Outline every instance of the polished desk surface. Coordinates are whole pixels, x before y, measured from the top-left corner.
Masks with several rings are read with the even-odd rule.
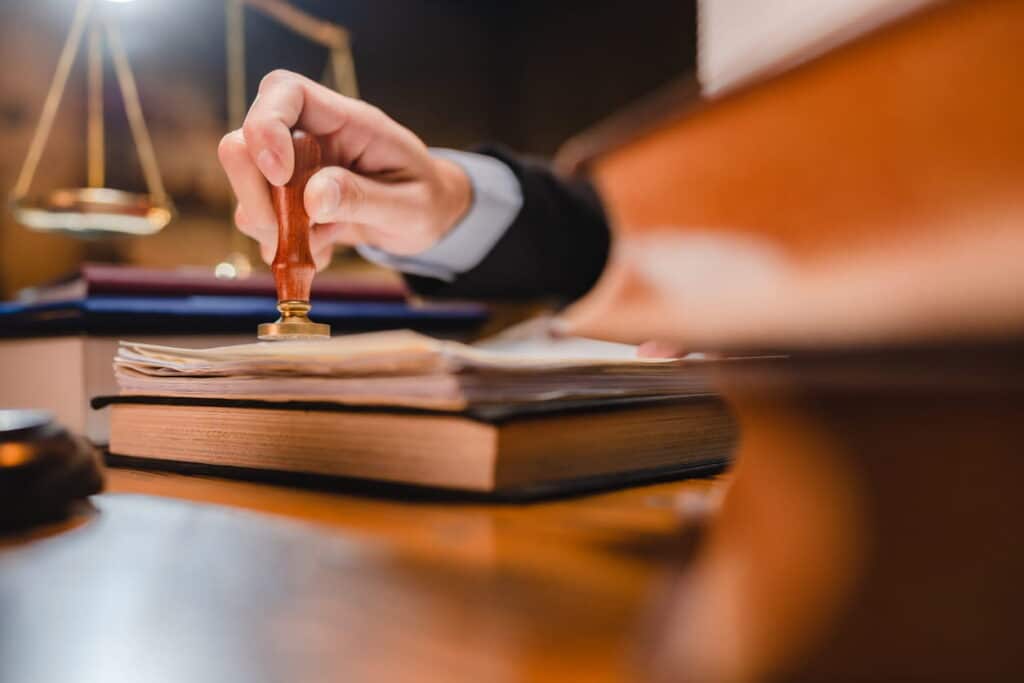
[[[540,502],[516,504],[431,500],[411,501],[281,487],[266,484],[110,468],[107,490],[69,524],[4,542],[0,554],[0,605],[8,625],[18,625],[0,640],[1,680],[246,680],[510,680],[633,680],[643,665],[649,631],[672,569],[688,551],[687,531],[713,501],[725,480],[698,479]]]
[[[1019,623],[1024,610],[1024,499],[1019,490],[1024,474],[1024,346],[1015,342],[981,346],[799,355],[723,366],[723,390],[739,421],[740,437],[733,468],[726,477],[665,483],[532,503],[486,503],[437,498],[387,498],[353,490],[314,491],[229,480],[111,469],[108,490],[67,524],[0,542],[0,681],[302,681],[311,680],[578,681],[654,680],[827,682],[855,680],[980,681],[1024,680]]]

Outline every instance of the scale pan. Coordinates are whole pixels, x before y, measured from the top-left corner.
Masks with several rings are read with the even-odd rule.
[[[133,193],[107,188],[76,188],[56,190],[44,197],[36,199],[23,198],[15,201],[12,208],[16,220],[28,228],[43,231],[62,232],[84,237],[100,236],[113,234],[150,235],[158,232],[169,223],[173,216],[173,211],[168,207],[154,204],[149,195]]]

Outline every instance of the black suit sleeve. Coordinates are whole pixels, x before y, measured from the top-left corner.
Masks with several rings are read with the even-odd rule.
[[[516,157],[499,148],[482,148],[474,151],[495,157],[509,166],[520,182],[523,196],[523,205],[516,219],[482,262],[450,283],[418,276],[406,276],[407,281],[414,292],[433,297],[503,299],[557,298],[567,302],[577,299],[591,289],[603,270],[608,256],[610,240],[609,228],[601,202],[593,186],[583,179],[566,179],[555,175],[546,165]]]

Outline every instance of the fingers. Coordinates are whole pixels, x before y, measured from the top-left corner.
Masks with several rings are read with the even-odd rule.
[[[687,355],[687,351],[679,344],[673,342],[661,340],[652,340],[641,344],[637,349],[637,357],[642,358],[654,359],[661,358],[665,359],[680,358]]]
[[[313,135],[323,138],[328,147],[325,157],[344,166],[353,166],[366,156],[372,146],[377,146],[373,171],[405,167],[409,160],[406,152],[423,146],[415,136],[371,105],[341,95],[300,75],[277,69],[261,81],[258,95],[247,116],[242,128],[252,163],[271,184],[282,185],[290,179],[294,168],[294,154],[290,130],[298,127]]]
[[[335,243],[379,243],[412,253],[429,246],[436,238],[428,209],[438,201],[433,161],[421,140],[371,105],[341,95],[299,75],[280,70],[272,72],[261,82],[259,93],[240,130],[225,136],[218,153],[240,204],[235,220],[242,232],[259,240],[264,260],[271,261],[278,237],[268,183],[283,186],[294,172],[294,153],[291,130],[298,127],[320,139],[326,168],[317,173],[306,187],[304,199],[309,216],[317,225],[311,234],[311,251],[319,265],[329,259],[328,246]]]
[[[268,264],[272,262],[276,248],[278,233],[276,218],[265,179],[255,167],[245,147],[245,140],[241,131],[234,131],[223,139],[219,148],[219,156],[239,200],[235,213],[235,222],[240,232],[260,242],[261,256]],[[359,243],[361,232],[356,231],[357,226],[337,221],[332,221],[325,225],[313,225],[310,235],[310,247],[315,259],[319,256],[318,266],[326,259],[330,260],[329,248],[336,242],[351,244]]]
[[[360,193],[357,187],[358,181],[354,178],[350,179],[344,178],[344,173],[338,167],[332,167],[330,173],[323,169],[319,170],[311,177],[304,190],[304,205],[307,213],[313,221],[320,223],[329,223],[339,219],[333,218],[341,207],[343,198],[342,184],[345,188],[344,194],[349,195],[350,202],[357,201]]]
[[[277,235],[277,230],[275,225],[269,226],[252,221],[249,217],[243,206],[239,205],[236,209],[234,216],[236,225],[240,232],[256,240],[261,243],[269,243],[272,245],[276,243]]]
[[[319,272],[329,265],[333,255],[334,245],[339,243],[353,245],[365,242],[363,226],[341,223],[336,223],[325,225],[315,225],[311,227],[309,244],[310,252]],[[260,235],[265,238],[260,240],[260,246],[261,258],[270,266],[276,256],[277,240],[276,228],[272,233]],[[240,208],[236,215],[241,212]]]
[[[276,221],[266,180],[252,162],[243,133],[239,131],[233,131],[223,138],[218,149],[218,155],[239,203],[240,212],[236,212],[236,222],[242,232],[262,242],[271,237],[276,240]]]
[[[268,263],[272,261],[276,247],[278,232],[275,215],[265,180],[253,164],[244,148],[244,138],[239,130],[224,137],[220,149],[220,156],[239,201],[235,214],[235,222],[240,232],[260,242],[262,255]],[[319,253],[327,246],[339,241],[346,243],[355,243],[358,235],[353,225],[331,219],[326,225],[313,225],[310,235],[310,247],[312,253]],[[331,181],[328,187],[338,191],[337,182]],[[318,196],[317,191],[314,186],[314,196]],[[318,197],[317,202],[324,203]],[[248,207],[256,207],[254,211]]]
[[[317,272],[324,270],[330,263],[333,255],[333,244],[328,244],[327,246],[323,247],[319,250],[312,253]]]
[[[285,77],[278,72],[272,72],[262,82],[256,99],[246,117],[242,128],[252,162],[270,183],[280,186],[285,184],[291,177],[294,165],[294,152],[290,129],[297,124],[303,108],[305,96],[298,78]]]
[[[316,253],[337,243],[356,245],[365,241],[363,226],[347,223],[330,223],[332,224],[315,225],[311,228],[310,237],[310,249],[312,253]]]
[[[336,223],[317,227],[330,231],[329,236],[332,244],[338,245],[357,246],[364,245],[381,248],[373,230],[367,226],[351,223]]]
[[[366,243],[366,235],[368,231],[365,226],[351,223],[336,222],[327,224],[311,226],[309,242],[310,251],[320,271],[329,264],[335,243],[354,245]],[[275,256],[278,237],[277,226],[258,226],[249,219],[244,207],[239,205],[235,213],[235,221],[240,231],[258,241],[260,245],[261,257],[267,264],[271,264]]]
[[[371,226],[382,226],[397,225],[416,220],[418,216],[412,215],[415,190],[409,185],[397,188],[336,166],[321,169],[312,176],[306,187],[304,195],[304,205],[309,216],[315,223],[355,223]],[[424,200],[420,206],[427,206]]]
[[[276,252],[277,245],[276,234],[273,241],[260,242],[260,250],[263,261],[269,265],[273,262]]]

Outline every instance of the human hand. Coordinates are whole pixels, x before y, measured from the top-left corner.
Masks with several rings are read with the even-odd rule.
[[[329,264],[334,244],[368,244],[397,255],[412,255],[428,249],[449,231],[468,210],[472,199],[472,187],[464,171],[452,161],[433,157],[417,136],[368,103],[343,96],[298,74],[277,69],[266,76],[240,130],[229,133],[220,143],[218,154],[239,203],[235,218],[239,230],[259,241],[262,258],[269,263],[276,252],[277,228],[268,183],[281,186],[291,178],[295,162],[290,130],[295,127],[319,138],[324,166],[309,180],[303,202],[313,224],[310,236],[310,249],[319,270]]]
[[[656,340],[651,340],[640,344],[637,348],[637,355],[639,358],[654,359],[662,359],[681,358],[688,353],[682,345],[670,341]]]

